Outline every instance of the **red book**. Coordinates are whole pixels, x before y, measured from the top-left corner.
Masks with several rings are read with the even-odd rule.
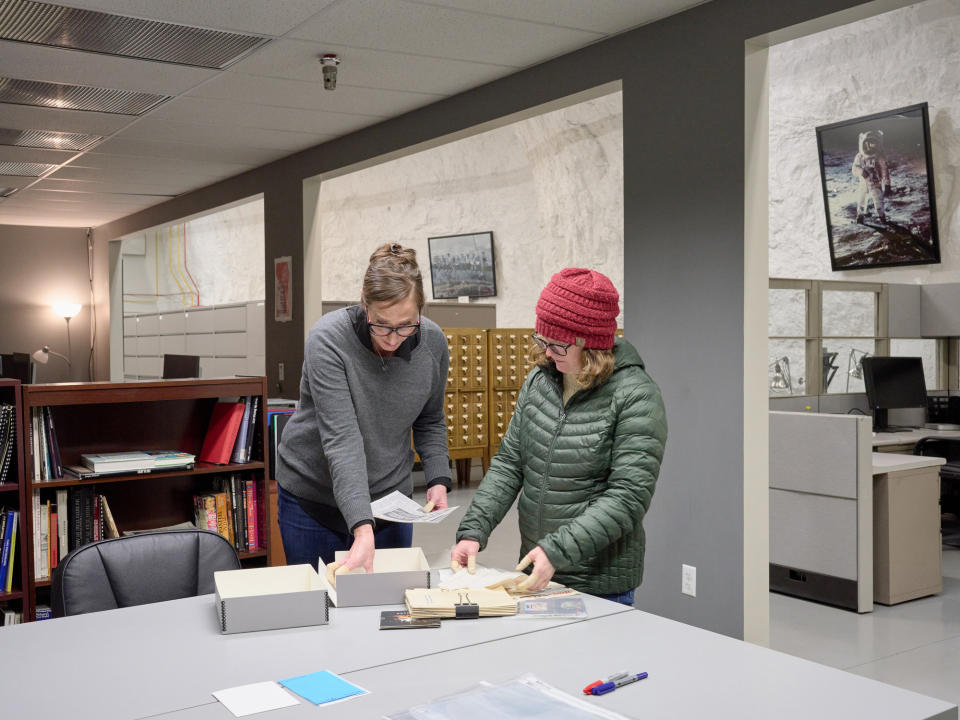
[[[201,451],[196,460],[216,464],[229,464],[232,452],[244,413],[245,403],[241,402],[218,402],[214,408]]]

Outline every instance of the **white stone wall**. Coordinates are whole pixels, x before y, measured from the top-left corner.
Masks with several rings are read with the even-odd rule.
[[[956,213],[960,192],[960,0],[928,0],[922,3],[773,47],[769,52],[770,174],[770,237],[769,270],[771,277],[872,281],[942,283],[960,281],[960,228]],[[831,271],[815,130],[817,126],[922,102],[929,105],[942,264],[898,268],[837,272]]]
[[[324,300],[356,300],[370,253],[380,243],[396,241],[416,249],[423,273],[427,300],[432,300],[427,237],[493,231],[498,295],[478,301],[495,303],[499,327],[532,327],[537,296],[552,274],[567,266],[587,266],[606,273],[623,294],[623,154],[621,93],[618,92],[322,182],[317,206],[321,258],[319,278],[309,273],[304,284],[321,283],[319,296]]]
[[[123,273],[124,313],[166,312],[196,305],[209,306],[261,300],[265,299],[264,256],[264,207],[262,198],[171,226],[134,234],[123,239]]]

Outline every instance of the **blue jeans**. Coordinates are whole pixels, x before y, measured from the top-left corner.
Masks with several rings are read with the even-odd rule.
[[[294,496],[278,485],[278,521],[287,565],[309,564],[318,570],[318,557],[326,564],[333,562],[335,551],[349,550],[353,540],[352,535],[333,531],[317,522],[302,509]],[[379,549],[388,548],[405,548],[412,546],[413,525],[387,522],[380,520],[374,533],[375,547]]]
[[[626,592],[606,595],[599,595],[600,598],[630,606],[633,606],[635,597],[635,590],[631,590]]]

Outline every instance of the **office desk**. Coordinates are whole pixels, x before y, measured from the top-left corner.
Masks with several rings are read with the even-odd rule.
[[[960,431],[941,431],[922,429],[915,429],[891,433],[872,433],[872,447],[879,452],[887,452],[912,454],[914,446],[922,438],[926,437],[949,438],[960,438]]]
[[[342,673],[552,628],[575,621],[565,620],[530,621],[515,617],[446,623],[440,630],[379,631],[379,608],[332,608],[329,625],[222,636],[219,629],[212,595],[0,628],[0,715],[4,718],[96,718],[100,720],[138,718],[211,702],[211,691],[269,679],[279,679],[324,669]],[[590,618],[633,611],[623,605],[585,595]]]
[[[946,462],[944,458],[874,452],[872,456],[874,488],[873,497],[873,547],[874,601],[889,605],[942,592],[939,467]]]
[[[887,450],[904,447],[936,431],[873,435],[867,416],[770,412],[770,586],[772,590],[869,613],[875,602],[892,604],[941,591],[939,489],[938,468],[945,460],[933,457],[872,452],[873,444]],[[938,436],[960,436],[957,432],[941,431]]]
[[[336,720],[375,719],[470,687],[479,681],[502,682],[529,672],[565,692],[577,696],[585,685],[612,670],[648,671],[649,678],[589,701],[630,718],[745,720],[796,720],[873,717],[890,719],[957,718],[957,706],[639,611],[630,611],[460,649],[453,649],[392,664],[345,673],[345,678],[370,691],[369,695],[319,709],[307,702],[270,713],[271,720]],[[150,720],[229,720],[233,716],[219,704],[210,703],[158,716]],[[446,622],[439,632],[446,632],[451,623]]]

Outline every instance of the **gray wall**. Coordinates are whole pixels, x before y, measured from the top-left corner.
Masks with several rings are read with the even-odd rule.
[[[67,329],[64,319],[56,315],[50,305],[55,302],[74,302],[83,304],[81,311],[70,323],[72,370],[59,358],[51,357],[48,365],[38,367],[37,382],[60,382],[72,380],[88,380],[88,358],[90,346],[90,324],[91,314],[85,229],[71,228],[0,225],[0,266],[3,280],[0,284],[0,353],[32,352],[47,344],[56,352],[67,355]]]
[[[622,79],[624,108],[625,298],[626,335],[636,343],[665,395],[671,431],[661,478],[646,525],[648,538],[646,578],[637,603],[643,609],[736,637],[743,634],[743,476],[744,40],[859,4],[848,0],[716,0],[689,11],[576,52],[102,227],[96,230],[97,243],[259,192],[265,192],[267,277],[272,278],[272,257],[289,254],[302,269],[301,179],[443,136],[608,82]],[[295,323],[267,323],[267,363],[271,392],[276,389],[276,363],[283,360],[288,378],[284,395],[295,390],[295,368],[302,366],[302,283],[296,284]],[[679,594],[681,562],[698,566],[698,597]],[[267,317],[272,317],[272,285],[267,281]]]

